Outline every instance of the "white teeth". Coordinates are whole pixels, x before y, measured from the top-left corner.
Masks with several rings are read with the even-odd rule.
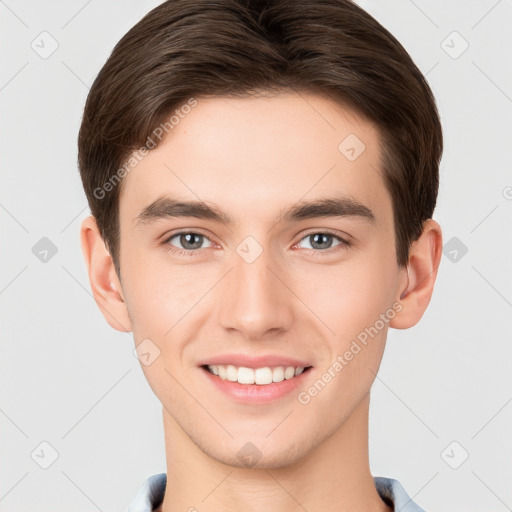
[[[238,370],[238,377],[237,381],[240,383],[245,384],[254,384],[255,382],[255,373],[252,369],[244,367],[239,367]]]
[[[273,379],[273,374],[271,368],[267,367],[263,367],[265,368],[259,368],[254,371],[255,379],[255,383],[259,385],[263,385],[272,383]]]
[[[237,381],[238,377],[238,371],[236,367],[232,365],[228,365],[226,368],[226,374],[227,380],[234,382]]]
[[[284,380],[284,369],[281,365],[280,367],[276,367],[274,368],[272,374],[273,372],[272,378],[273,382],[280,382]]]
[[[303,373],[305,367],[282,366],[272,367],[264,367],[255,369],[244,367],[236,367],[233,365],[208,365],[208,368],[212,374],[217,375],[223,380],[227,380],[244,384],[249,384],[266,385],[275,382],[280,382],[284,380],[288,380]]]
[[[295,368],[293,367],[286,367],[284,374],[285,379],[289,380],[290,379],[295,376]]]

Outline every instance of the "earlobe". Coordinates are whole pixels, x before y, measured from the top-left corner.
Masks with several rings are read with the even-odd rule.
[[[82,221],[80,233],[82,250],[94,299],[108,323],[115,329],[122,332],[131,332],[132,328],[125,302],[121,284],[115,270],[115,266],[102,238],[95,219],[92,215]]]
[[[390,322],[391,328],[404,329],[414,326],[422,317],[431,299],[442,253],[442,229],[436,221],[429,219],[425,223],[421,236],[411,245],[408,264],[402,272],[407,273],[406,278],[407,284],[401,286],[399,300],[402,308]]]

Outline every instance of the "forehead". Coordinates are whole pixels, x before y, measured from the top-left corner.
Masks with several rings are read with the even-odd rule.
[[[203,200],[225,206],[236,220],[257,215],[262,219],[266,216],[270,219],[285,205],[335,194],[353,197],[373,210],[390,213],[390,199],[381,177],[379,134],[374,125],[346,107],[320,96],[301,93],[284,93],[279,95],[247,98],[198,98],[195,106],[174,119],[173,127],[156,149],[150,151],[125,177],[120,196],[121,221],[124,215],[134,219],[147,204],[166,194],[185,200]]]

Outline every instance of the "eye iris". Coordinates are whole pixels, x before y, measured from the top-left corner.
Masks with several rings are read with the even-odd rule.
[[[201,247],[203,240],[203,235],[196,233],[186,233],[180,235],[180,242],[183,247],[189,249],[198,249]],[[316,233],[309,236],[310,241],[313,248],[319,249],[324,249],[328,248],[332,246],[333,235],[326,233]],[[193,241],[195,238],[195,242]]]
[[[310,236],[311,244],[313,248],[329,248],[332,244],[332,235],[323,233],[317,233],[315,234]],[[322,247],[315,247],[315,245],[319,245]],[[330,241],[331,243],[326,242],[326,239]]]
[[[185,234],[180,235],[180,242],[184,248],[191,249],[197,249],[201,247],[203,239],[203,236],[199,234],[195,233],[189,233]],[[197,241],[193,243],[188,242],[195,237]]]

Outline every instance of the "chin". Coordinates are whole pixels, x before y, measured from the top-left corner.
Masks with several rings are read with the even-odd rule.
[[[304,458],[313,447],[310,437],[308,442],[304,439],[290,440],[290,436],[283,435],[283,439],[275,439],[271,441],[263,435],[255,437],[251,439],[245,435],[242,440],[235,438],[226,443],[219,443],[215,446],[205,446],[200,443],[195,443],[206,455],[228,466],[241,469],[277,469],[292,465]]]

